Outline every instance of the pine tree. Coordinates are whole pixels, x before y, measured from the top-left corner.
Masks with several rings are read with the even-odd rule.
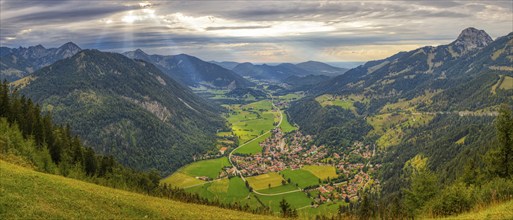
[[[513,176],[513,115],[510,108],[506,105],[501,105],[498,116],[495,122],[497,134],[496,133],[497,138],[494,143],[495,147],[489,150],[486,156],[486,161],[488,164],[486,168],[491,178],[498,176],[504,178]]]

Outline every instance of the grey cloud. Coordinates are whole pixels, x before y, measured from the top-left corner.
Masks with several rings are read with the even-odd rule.
[[[263,29],[273,27],[270,25],[267,25],[263,26],[230,26],[212,27],[208,27],[205,29],[209,31],[216,30],[231,30],[248,29]]]
[[[114,5],[109,6],[99,7],[86,8],[82,8],[78,7],[74,9],[66,10],[65,9],[35,12],[17,16],[5,19],[2,23],[8,23],[12,24],[19,23],[34,23],[59,22],[65,22],[80,21],[84,19],[90,19],[119,12],[136,9],[139,7],[130,6]]]

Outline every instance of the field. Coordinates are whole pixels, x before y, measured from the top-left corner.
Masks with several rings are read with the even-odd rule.
[[[209,206],[185,203],[147,196],[140,194],[114,189],[59,176],[46,174],[0,161],[1,188],[0,201],[0,219],[124,219],[202,219],[248,219],[277,218],[272,216],[262,216]]]
[[[290,124],[290,122],[288,120],[287,114],[284,112],[282,112],[283,118],[281,125],[280,123],[280,127],[282,131],[282,132],[286,133],[296,130],[297,128]]]
[[[331,166],[305,166],[301,169],[311,172],[314,175],[322,180],[324,180],[328,178],[336,178],[338,175],[336,173],[335,167]]]
[[[298,214],[300,218],[306,219],[308,218],[312,218],[312,216],[321,215],[327,215],[325,216],[336,215],[336,213],[338,213],[339,206],[347,206],[348,203],[346,203],[343,201],[339,201],[335,203],[333,203],[329,202],[321,205],[315,208],[307,208],[299,210],[298,209]]]
[[[256,102],[245,105],[232,105],[228,106],[230,112],[227,118],[228,122],[231,124],[232,130],[239,140],[239,143],[244,143],[272,129],[277,119],[277,113],[272,111],[272,107],[271,102],[267,100]]]
[[[244,183],[240,177],[234,177],[229,179],[225,178],[226,179],[217,180],[200,186],[192,187],[185,190],[188,192],[197,193],[201,196],[205,198],[212,199],[217,199],[222,202],[227,203],[241,202],[243,200],[248,196],[249,192]]]
[[[160,183],[163,184],[165,183],[170,185],[173,187],[187,187],[199,184],[206,182],[201,180],[200,180],[183,173],[179,172],[176,172],[171,175],[161,180]]]
[[[271,133],[268,133],[243,146],[237,149],[234,153],[245,154],[252,154],[261,153],[262,151],[262,147],[258,144],[271,136]]]
[[[260,193],[269,194],[273,194],[287,192],[297,190],[299,189],[293,184],[288,184],[279,186],[276,187],[259,190],[257,191]]]
[[[279,204],[282,199],[284,199],[294,208],[300,208],[311,205],[312,199],[307,196],[304,192],[294,192],[294,193],[272,196],[262,196],[256,195],[260,200],[263,203],[271,207],[271,208],[274,212],[278,212],[280,211]]]
[[[286,179],[290,178],[292,183],[295,184],[299,184],[297,185],[301,188],[305,188],[305,187],[319,184],[318,177],[317,177],[310,172],[302,169],[294,170],[287,169],[280,172],[285,176],[285,180]]]
[[[232,165],[229,162],[227,157],[221,157],[221,158],[206,160],[198,161],[187,165],[183,167],[169,176],[161,180],[161,183],[166,183],[178,187],[189,187],[206,182],[195,178],[197,177],[206,176],[213,179],[217,178],[219,174],[223,167]]]
[[[303,92],[297,92],[295,93],[290,93],[282,96],[278,96],[274,98],[279,101],[289,102],[297,100],[305,96]]]
[[[355,110],[355,108],[353,105],[354,101],[349,99],[348,99],[326,94],[327,95],[322,95],[315,98],[315,99],[320,105],[324,107],[327,106],[338,106],[344,108],[344,109]]]
[[[283,178],[277,173],[271,172],[264,174],[260,175],[251,177],[247,177],[246,179],[250,185],[254,190],[269,189],[269,183],[272,189],[272,187],[281,186]]]
[[[198,161],[190,164],[182,168],[178,171],[191,176],[193,177],[206,176],[210,178],[215,179],[219,174],[223,167],[231,167],[231,164],[229,162],[227,157],[220,157],[222,158]]]
[[[432,103],[432,97],[441,92],[442,91],[437,91],[431,92],[425,91],[424,95],[416,97],[410,100],[405,100],[403,99],[398,101],[394,103],[389,103],[384,106],[380,111],[382,113],[399,112],[397,111],[402,112],[406,111],[415,112],[418,105],[423,104],[428,105]]]
[[[513,89],[513,77],[508,76],[504,76],[504,79],[499,87],[499,89],[504,89],[506,90]]]

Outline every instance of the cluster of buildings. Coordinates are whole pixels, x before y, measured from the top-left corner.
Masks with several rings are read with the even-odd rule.
[[[317,146],[311,143],[313,138],[309,135],[303,135],[301,132],[297,131],[285,137],[279,128],[272,130],[272,136],[261,143],[262,153],[251,155],[234,155],[232,159],[236,164],[240,171],[245,176],[251,176],[258,175],[270,172],[278,172],[288,168],[293,169],[298,169],[306,165],[325,165],[320,161],[327,156],[327,152],[324,148],[324,146]]]
[[[311,189],[309,194],[314,194],[313,199],[314,197],[315,204],[322,204],[328,202],[344,200],[347,201],[351,200],[357,197],[359,192],[364,188],[372,186],[374,187],[379,186],[379,181],[372,176],[381,166],[381,164],[371,164],[369,161],[375,151],[369,146],[356,141],[350,151],[341,155],[338,154],[333,156],[339,175],[343,176],[343,181],[336,183],[327,183],[322,185],[315,189]],[[349,160],[355,160],[360,162],[349,162]]]
[[[380,164],[372,164],[369,162],[374,153],[374,148],[369,145],[365,145],[360,142],[355,142],[351,147],[344,151],[338,151],[333,154],[333,149],[313,144],[313,138],[309,135],[304,135],[298,131],[284,135],[280,129],[273,129],[271,137],[260,143],[262,147],[262,153],[251,155],[233,155],[232,158],[238,169],[234,167],[225,168],[225,172],[221,173],[222,177],[241,174],[245,176],[252,176],[259,175],[271,172],[277,172],[287,169],[299,169],[306,165],[330,165],[336,168],[339,177],[328,182],[324,182],[317,186],[309,187],[304,191],[314,199],[315,205],[344,200],[348,201],[358,196],[358,192],[369,185],[379,185],[378,181],[374,179],[372,174],[376,172],[381,166]]]

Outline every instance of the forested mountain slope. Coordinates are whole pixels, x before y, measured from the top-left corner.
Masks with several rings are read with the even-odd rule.
[[[58,123],[68,123],[74,132],[80,136],[100,153],[111,155],[124,164],[134,168],[146,170],[154,168],[163,173],[168,173],[191,161],[194,155],[204,153],[213,146],[216,130],[224,126],[223,120],[218,114],[220,108],[193,94],[191,90],[181,85],[164,74],[152,64],[142,61],[134,61],[120,54],[102,52],[95,50],[84,50],[70,58],[59,61],[34,73],[27,80],[29,84],[19,90],[42,106],[44,111],[50,112]]]
[[[513,47],[513,33],[493,40],[483,31],[471,28],[462,31],[456,40],[449,44],[435,47],[425,47],[407,52],[402,52],[382,60],[368,62],[318,86],[310,91],[310,96],[293,103],[288,111],[292,120],[308,133],[317,135],[316,141],[335,148],[348,146],[347,142],[362,141],[377,147],[382,154],[374,161],[383,165],[380,176],[383,201],[392,201],[385,206],[400,213],[402,208],[409,207],[408,215],[415,215],[424,207],[437,208],[425,203],[408,203],[408,190],[414,187],[407,166],[415,161],[423,161],[432,185],[444,189],[443,193],[450,193],[460,186],[452,184],[473,184],[483,188],[505,186],[491,181],[497,175],[488,170],[489,155],[497,146],[496,117],[499,113],[499,105],[505,104],[504,110],[513,106]],[[423,201],[433,198],[431,205],[440,202],[434,197],[425,197]],[[371,125],[371,129],[357,129],[366,127]],[[458,212],[451,210],[444,214]],[[468,193],[474,195],[477,190]],[[468,192],[463,190],[457,193]]]

